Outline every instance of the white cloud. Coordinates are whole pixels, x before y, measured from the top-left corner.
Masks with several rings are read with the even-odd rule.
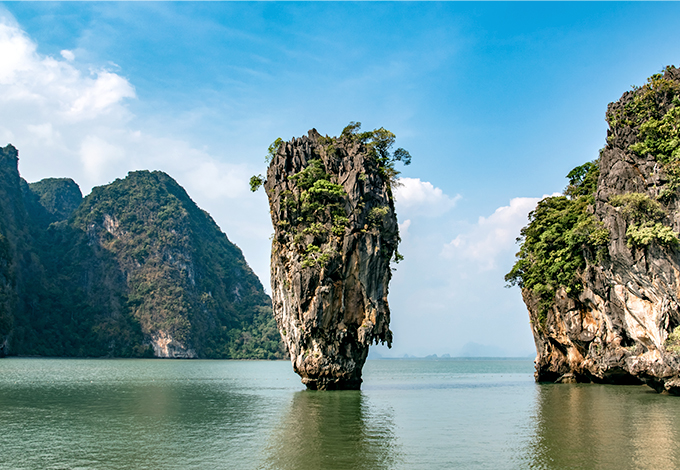
[[[12,19],[0,16],[0,113],[13,118],[0,123],[0,137],[14,144],[20,150],[22,174],[30,180],[65,174],[72,177],[88,192],[92,186],[106,183],[135,169],[160,169],[183,181],[197,191],[212,198],[222,197],[233,198],[248,194],[246,166],[221,162],[217,157],[173,137],[154,135],[131,125],[135,118],[127,106],[127,101],[136,98],[134,87],[127,79],[118,73],[100,68],[84,73],[76,67],[73,51],[61,50],[61,58],[38,54],[36,45]]]
[[[15,74],[30,69],[30,57],[35,55],[35,44],[31,42],[21,30],[6,17],[2,17],[0,25],[0,84],[11,82]]]
[[[34,134],[36,138],[41,140],[48,145],[52,145],[59,140],[61,136],[59,132],[54,130],[52,123],[48,123],[38,124],[35,125],[29,124],[26,127],[28,131]]]
[[[2,17],[0,24],[0,100],[1,107],[23,107],[28,111],[20,114],[23,118],[48,117],[79,121],[94,119],[113,112],[126,113],[125,109],[122,105],[124,99],[135,97],[134,87],[123,77],[102,69],[92,71],[89,76],[82,73],[70,63],[75,58],[70,51],[62,51],[63,60],[41,55],[36,52],[36,46],[19,27]]]
[[[515,241],[519,235],[521,228],[528,223],[528,215],[542,198],[518,197],[512,199],[509,205],[500,207],[492,214],[487,217],[480,216],[478,222],[467,231],[458,235],[443,247],[441,255],[449,259],[461,259],[474,262],[478,270],[488,270],[496,268],[499,256],[516,252]]]
[[[92,179],[99,179],[104,174],[108,173],[111,167],[117,163],[125,159],[125,150],[119,146],[110,143],[98,136],[89,135],[82,141],[80,151],[80,158],[83,163],[85,170]]]
[[[207,209],[233,240],[246,251],[254,247],[267,246],[271,228],[266,207],[266,196],[250,194],[247,182],[252,172],[245,163],[234,162],[226,155],[216,155],[163,131],[167,128],[177,128],[171,116],[135,116],[128,107],[136,97],[134,86],[113,63],[105,62],[105,66],[79,63],[73,51],[63,49],[58,56],[40,55],[36,44],[7,13],[0,10],[0,114],[6,118],[0,121],[0,147],[10,142],[19,149],[21,175],[31,182],[47,177],[72,177],[86,195],[93,186],[110,183],[114,179],[124,177],[128,171],[144,169],[165,171],[179,182],[202,208]],[[268,254],[259,252],[247,259],[266,285],[268,277]],[[160,131],[149,131],[152,126]]]
[[[418,178],[400,178],[395,193],[395,200],[398,213],[402,213],[434,217],[442,215],[454,207],[456,203],[462,196],[458,195],[451,197],[445,194],[440,188],[436,187],[431,183],[422,181]]]
[[[75,56],[73,52],[69,50],[62,50],[60,53],[64,59],[65,58],[67,61],[71,62],[75,60]]]
[[[207,189],[205,196],[212,199],[223,198],[235,198],[246,193],[249,189],[248,182],[250,176],[245,165],[231,165],[207,159],[206,159],[194,167],[189,173],[189,178],[193,186],[198,188],[202,187],[205,192]]]
[[[406,237],[408,234],[408,230],[411,224],[411,220],[407,219],[402,223],[398,224],[399,228],[399,232],[402,239]]]
[[[91,78],[79,77],[82,87],[74,98],[70,108],[69,113],[74,119],[82,119],[95,116],[99,113],[106,112],[109,108],[118,103],[125,98],[135,98],[135,93],[133,88],[126,79],[114,73],[103,71],[95,73],[96,78]]]

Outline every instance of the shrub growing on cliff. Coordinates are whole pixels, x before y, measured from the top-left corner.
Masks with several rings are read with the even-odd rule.
[[[405,165],[410,165],[412,157],[409,152],[402,148],[397,148],[394,152],[390,152],[395,142],[396,138],[395,134],[382,127],[373,131],[359,132],[361,127],[361,123],[352,121],[342,130],[341,137],[348,138],[360,142],[366,146],[374,157],[379,166],[381,175],[389,182],[391,186],[395,184],[400,173],[395,167],[395,162],[401,162]]]
[[[572,199],[577,198],[580,196],[588,196],[595,193],[599,174],[599,170],[597,165],[597,161],[592,162],[588,162],[571,170],[567,175],[569,183],[564,192],[565,195]]]
[[[655,74],[649,78],[646,84],[640,87],[634,87],[634,96],[621,107],[610,113],[607,117],[611,130],[611,138],[621,132],[624,127],[631,128],[636,135],[635,143],[629,145],[630,150],[640,156],[651,156],[660,164],[669,180],[659,195],[659,199],[666,200],[675,197],[680,186],[680,83],[668,76],[677,70],[670,66],[665,69],[666,74]]]
[[[615,207],[621,207],[621,213],[627,219],[639,222],[645,222],[654,220],[658,220],[664,217],[665,213],[658,201],[655,201],[646,194],[633,192],[611,196],[608,202]]]
[[[669,227],[658,221],[665,217],[665,213],[659,202],[642,193],[627,193],[619,195],[612,196],[609,201],[612,206],[619,207],[623,216],[631,222],[626,231],[627,243],[628,247],[641,247],[649,245],[653,240],[667,246],[679,243],[677,234]]]
[[[283,143],[283,138],[282,140],[279,136],[268,148],[268,152],[266,157],[265,158],[265,163],[269,164],[269,163],[279,150]]]
[[[372,131],[360,132],[361,122],[351,122],[343,130],[339,137],[318,137],[323,150],[316,149],[304,168],[294,175],[288,176],[288,180],[295,184],[293,189],[282,192],[277,225],[286,229],[283,234],[290,237],[297,246],[303,267],[324,267],[338,252],[332,248],[333,241],[340,242],[349,222],[351,214],[347,213],[347,194],[343,186],[337,182],[337,177],[326,172],[326,160],[338,158],[337,149],[347,144],[363,146],[364,154],[368,154],[368,161],[374,161],[381,179],[386,182],[390,199],[399,174],[395,167],[396,161],[407,165],[411,163],[410,153],[401,147],[392,151],[396,138],[393,133],[381,127]],[[387,206],[370,209],[366,220],[371,229],[385,230],[383,220],[390,210]],[[283,144],[282,139],[277,139],[268,148],[267,164],[271,161],[280,150]],[[266,182],[262,175],[257,175],[250,178],[250,191],[256,191]],[[399,262],[404,258],[394,248],[394,261]],[[364,172],[357,177],[359,181],[366,183],[369,179]],[[398,237],[398,233],[383,233],[389,238]],[[362,201],[361,208],[365,207]]]
[[[253,192],[257,191],[262,184],[264,183],[264,179],[262,175],[255,175],[251,177],[249,181],[250,189]]]
[[[619,109],[607,115],[607,119],[612,129],[615,130],[624,126],[634,127],[638,126],[651,119],[658,119],[662,117],[662,110],[664,103],[671,103],[680,93],[680,84],[670,79],[665,77],[663,73],[657,73],[648,78],[646,83],[641,86],[633,86],[634,95],[632,100],[626,103],[622,109]],[[664,71],[670,71],[675,68],[670,66]]]
[[[679,244],[678,236],[671,228],[660,223],[647,222],[642,224],[634,224],[628,227],[626,233],[628,247],[640,246],[648,246],[653,240],[663,245],[669,246]]]
[[[603,249],[609,241],[609,233],[602,223],[595,219],[590,210],[594,202],[594,193],[599,172],[598,162],[594,161],[576,168],[569,173],[569,184],[565,190],[565,196],[549,197],[541,200],[534,211],[529,214],[530,223],[521,230],[521,235],[518,240],[521,244],[516,263],[505,278],[509,286],[516,285],[523,289],[529,289],[539,300],[539,322],[543,324],[558,288],[564,287],[567,294],[575,296],[583,289],[577,275],[586,268],[586,259],[603,256]]]
[[[679,326],[674,328],[674,329],[669,335],[667,339],[664,344],[667,351],[677,354],[680,354],[680,326]]]

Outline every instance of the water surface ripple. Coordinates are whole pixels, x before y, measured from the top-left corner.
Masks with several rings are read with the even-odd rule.
[[[533,382],[532,360],[377,360],[366,363],[363,391],[321,392],[305,391],[288,362],[246,361],[55,359],[9,358],[0,360],[0,468],[5,469],[311,469],[652,469],[680,468],[680,398],[658,395],[645,386],[569,385],[538,385]]]

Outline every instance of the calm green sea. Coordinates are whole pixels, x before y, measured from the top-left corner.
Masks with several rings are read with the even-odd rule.
[[[482,469],[680,469],[680,398],[657,395],[645,386],[540,385],[534,384],[532,360],[377,360],[366,363],[363,391],[313,392],[304,390],[288,362],[146,360],[28,359],[10,358],[0,360],[0,469]]]

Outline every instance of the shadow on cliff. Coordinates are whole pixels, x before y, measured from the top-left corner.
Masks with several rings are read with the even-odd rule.
[[[395,439],[393,418],[390,410],[373,410],[368,399],[361,391],[341,391],[335,392],[301,391],[294,395],[288,411],[271,437],[263,469],[291,470],[320,469],[384,469],[393,468],[399,461],[398,447]]]
[[[526,468],[555,469],[580,468],[603,469],[623,468],[676,469],[680,463],[680,451],[676,444],[680,436],[680,401],[661,397],[645,386],[623,386],[584,384],[546,385],[539,386],[535,419],[536,427],[535,436],[525,456],[528,460]]]

